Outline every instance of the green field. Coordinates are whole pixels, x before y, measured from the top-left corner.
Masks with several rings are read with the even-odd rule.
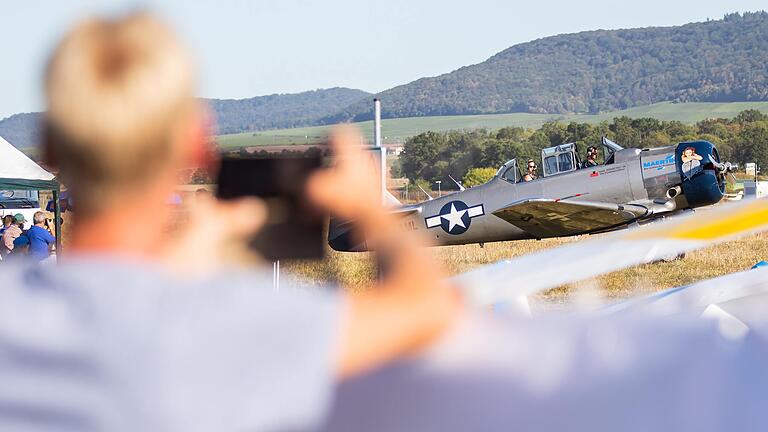
[[[441,131],[482,128],[497,129],[507,126],[516,126],[534,128],[552,120],[596,123],[619,116],[626,116],[634,118],[651,117],[663,120],[676,120],[688,123],[694,123],[703,119],[719,117],[729,119],[745,109],[756,109],[768,113],[768,102],[698,103],[676,103],[664,102],[651,105],[593,115],[583,114],[564,115],[519,113],[487,115],[446,116],[388,119],[382,120],[382,134],[385,144],[402,142],[409,137],[428,130]],[[227,148],[249,146],[306,144],[320,141],[326,136],[331,126],[310,127],[274,130],[217,136],[219,146]],[[366,137],[372,136],[372,121],[355,123]]]

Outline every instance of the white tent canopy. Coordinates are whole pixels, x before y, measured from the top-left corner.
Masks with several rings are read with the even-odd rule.
[[[24,154],[13,146],[4,138],[0,137],[0,190],[59,190],[59,184],[55,179],[53,174],[45,170]]]
[[[55,233],[61,233],[61,224],[59,195],[60,185],[53,174],[44,169],[0,136],[0,190],[53,190]],[[56,250],[58,255],[61,249],[61,236],[56,234]]]

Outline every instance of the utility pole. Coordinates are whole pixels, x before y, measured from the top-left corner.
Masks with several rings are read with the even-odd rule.
[[[381,192],[381,199],[382,205],[386,205],[386,180],[387,176],[386,169],[386,150],[382,147],[381,136],[381,103],[379,99],[375,98],[374,101],[374,147],[380,151],[380,170]]]
[[[441,185],[442,181],[440,180],[434,182],[438,185],[438,197],[441,197]]]

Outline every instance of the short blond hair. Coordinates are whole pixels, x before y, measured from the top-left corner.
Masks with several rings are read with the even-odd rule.
[[[168,26],[146,13],[134,13],[117,19],[92,19],[82,22],[67,34],[51,56],[45,76],[47,144],[49,156],[59,169],[59,177],[71,190],[81,210],[95,210],[108,203],[127,188],[140,186],[167,165],[173,154],[172,144],[181,124],[187,119],[194,104],[195,77],[190,56]]]

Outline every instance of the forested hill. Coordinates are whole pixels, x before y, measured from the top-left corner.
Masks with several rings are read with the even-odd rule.
[[[312,125],[322,118],[334,113],[362,99],[367,99],[371,95],[364,91],[345,88],[331,88],[292,94],[276,94],[237,100],[207,99],[217,118],[219,133],[223,134]],[[19,148],[29,148],[37,146],[40,136],[39,122],[41,117],[41,113],[25,113],[14,115],[0,121],[0,135]]]
[[[238,100],[224,99],[209,99],[208,101],[215,112],[218,122],[219,133],[224,134],[283,128],[297,127],[317,124],[320,119],[336,113],[348,106],[364,99],[368,101],[369,93],[359,90],[339,87],[292,94],[275,94]]]
[[[768,101],[768,12],[743,13],[729,14],[722,19],[673,27],[662,27],[621,30],[600,30],[549,37],[513,46],[495,55],[483,63],[465,67],[441,76],[421,79],[380,93],[384,118],[525,112],[558,114],[575,113],[600,113],[664,101],[693,102]],[[292,94],[278,94],[239,100],[209,100],[217,116],[220,134],[225,134],[352,121],[369,120],[372,116],[371,94],[343,87]],[[20,148],[36,146],[38,113],[16,115],[0,121],[0,134]]]
[[[19,113],[4,119],[0,120],[0,135],[10,143],[18,148],[29,148],[36,147],[40,141],[41,130],[40,125],[41,113]]]
[[[380,93],[384,118],[427,116],[520,112],[543,113],[595,113],[666,101],[768,101],[768,12],[725,15],[723,19],[672,27],[643,28],[623,30],[600,30],[549,37],[513,46],[495,55],[483,63],[465,67],[444,75],[421,79]],[[371,118],[370,102],[365,101],[353,105],[336,115],[325,118],[324,123],[367,120]]]

